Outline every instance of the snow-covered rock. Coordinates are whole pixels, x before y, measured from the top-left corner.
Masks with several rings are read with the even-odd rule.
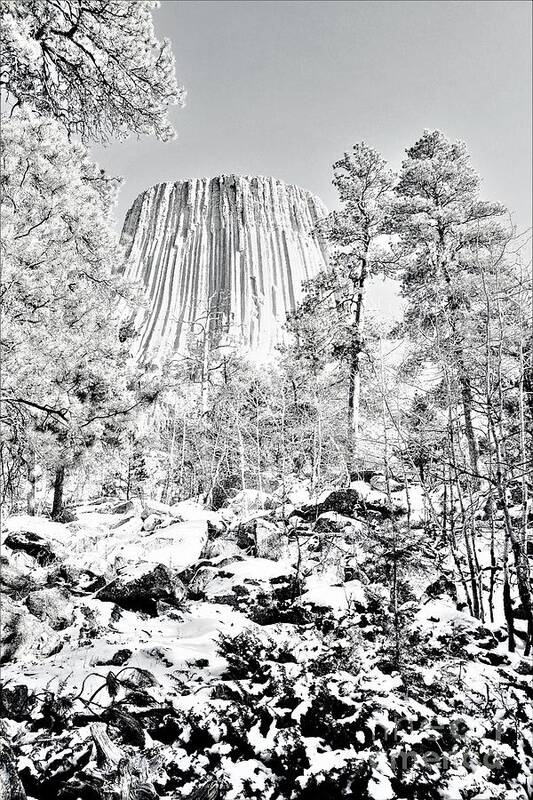
[[[395,509],[405,515],[409,514],[410,518],[410,523],[415,526],[423,524],[428,519],[428,512],[427,505],[423,488],[419,485],[415,485],[397,492],[391,493],[391,501]]]
[[[338,513],[334,511],[329,511],[320,514],[314,525],[314,530],[318,532],[339,531],[360,531],[365,527],[362,521]]]
[[[258,594],[272,594],[274,590],[273,583],[281,579],[289,579],[293,572],[292,567],[286,562],[276,562],[266,558],[241,558],[235,559],[228,563],[224,560],[222,565],[206,565],[199,568],[188,585],[189,595],[194,598],[200,597],[217,602],[229,602],[235,605],[239,599],[252,597]]]
[[[365,500],[372,488],[370,484],[362,480],[355,480],[351,481],[349,487],[357,492],[361,500]]]
[[[370,480],[370,485],[372,489],[385,493],[391,492],[397,492],[403,488],[403,484],[391,478],[387,479],[384,475],[374,475]]]
[[[47,570],[39,566],[35,558],[22,550],[19,551],[4,547],[0,556],[0,591],[10,594],[24,595],[32,589],[46,584],[47,576]]]
[[[53,630],[61,630],[72,624],[74,620],[74,607],[67,593],[56,587],[51,587],[34,591],[29,594],[26,600],[26,606],[33,615],[42,621],[47,622]]]
[[[248,514],[253,511],[272,510],[278,505],[277,501],[270,495],[265,492],[261,492],[257,490],[250,490],[246,489],[239,492],[231,499],[228,505],[235,513],[241,513]]]
[[[151,514],[143,520],[142,528],[144,532],[149,532],[153,531],[157,527],[161,527],[163,522],[164,518],[155,514]]]
[[[287,539],[282,529],[274,523],[264,519],[258,519],[255,531],[256,547],[256,553],[258,557],[276,560],[287,557]]]
[[[318,586],[304,593],[300,598],[300,602],[305,605],[310,605],[316,608],[323,608],[330,609],[335,612],[345,612],[351,609],[359,610],[367,606],[367,598],[364,585],[358,580],[353,580],[345,583],[341,586],[336,586],[326,585]]]
[[[115,569],[129,563],[135,563],[139,560],[156,564],[162,564],[169,568],[182,571],[199,559],[208,537],[207,524],[206,520],[198,520],[194,522],[178,522],[163,528],[158,528],[150,533],[142,532],[122,540],[116,540],[109,553],[109,559],[114,558]]]
[[[177,572],[161,564],[140,563],[134,566],[129,564],[120,575],[97,592],[96,598],[102,601],[112,602],[126,609],[143,610],[149,613],[156,613],[157,601],[163,600],[174,605],[179,604],[186,597],[186,589]]]
[[[332,511],[336,512],[342,515],[351,516],[358,508],[360,501],[359,493],[355,489],[349,488],[342,488],[340,489],[328,489],[323,491],[317,498],[301,508],[301,511],[306,517],[311,518],[317,517],[324,513]]]
[[[241,550],[234,539],[223,537],[219,537],[208,543],[204,551],[205,558],[212,559],[220,557],[224,557],[226,558],[241,555]]]
[[[62,642],[60,636],[46,623],[29,613],[25,607],[14,602],[4,595],[1,599],[0,632],[1,652],[0,663],[16,659],[20,661],[34,660],[51,655],[60,649]]]
[[[1,538],[2,544],[14,550],[25,552],[34,557],[41,566],[45,566],[56,559],[64,556],[67,552],[72,533],[65,525],[51,521],[46,518],[26,515],[13,515],[4,521]]]

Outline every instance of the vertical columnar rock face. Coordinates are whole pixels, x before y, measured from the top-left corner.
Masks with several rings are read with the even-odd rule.
[[[211,338],[235,343],[253,351],[268,351],[283,338],[282,325],[300,297],[302,282],[315,275],[324,266],[326,257],[325,243],[312,232],[316,222],[327,213],[321,201],[309,192],[272,178],[231,176],[161,184],[146,191],[137,198],[126,217],[122,237],[128,257],[126,276],[144,286],[149,302],[142,315],[138,352],[141,357],[157,360],[172,352],[185,350],[191,338],[202,336],[207,324]]]

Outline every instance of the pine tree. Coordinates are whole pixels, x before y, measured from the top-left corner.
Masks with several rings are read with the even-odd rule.
[[[2,66],[0,74],[0,86],[12,103],[35,111],[40,115],[52,117],[63,124],[70,135],[78,135],[84,140],[107,141],[111,138],[124,138],[131,134],[154,134],[163,141],[175,134],[167,118],[170,105],[183,105],[184,90],[178,86],[174,72],[174,59],[168,39],[160,43],[155,36],[151,13],[158,5],[150,0],[54,0],[1,0],[0,7],[2,47]]]
[[[519,426],[523,355],[527,334],[524,281],[510,251],[514,233],[500,204],[480,200],[480,179],[473,169],[464,143],[451,143],[440,131],[427,131],[407,152],[396,189],[397,198],[389,215],[388,230],[395,238],[395,247],[401,266],[401,292],[407,303],[402,328],[410,347],[404,369],[430,386],[442,421],[442,429],[433,433],[443,456],[433,465],[444,492],[442,524],[445,537],[453,543],[456,529],[464,541],[470,590],[469,604],[475,615],[484,619],[486,595],[478,551],[486,525],[480,518],[486,513],[492,532],[491,587],[488,602],[492,616],[492,598],[496,565],[494,545],[497,527],[502,533],[504,555],[510,546],[514,556],[517,586],[523,613],[528,625],[526,651],[533,636],[532,598],[525,544],[527,482],[525,478],[525,428]],[[514,522],[509,511],[509,493],[514,485],[521,485],[523,514]],[[504,614],[512,628],[509,600]],[[507,583],[506,554],[502,568]]]
[[[399,237],[398,252],[404,267],[401,278],[401,292],[406,301],[405,328],[414,346],[418,363],[437,364],[457,384],[460,395],[469,454],[470,469],[475,476],[479,470],[479,450],[474,417],[473,355],[478,350],[476,336],[475,302],[480,300],[479,255],[505,243],[510,233],[501,221],[505,210],[500,204],[479,199],[480,180],[471,165],[466,147],[462,142],[450,143],[440,131],[427,131],[408,151],[403,163],[396,189],[397,200],[389,216],[389,231]]]
[[[334,183],[339,195],[341,209],[329,215],[319,226],[320,232],[326,236],[331,248],[330,266],[306,285],[304,299],[290,320],[290,327],[297,339],[297,352],[309,360],[314,373],[330,359],[340,363],[346,375],[348,385],[346,411],[350,445],[350,460],[355,467],[357,445],[360,429],[360,406],[362,361],[367,343],[365,312],[365,296],[369,279],[374,275],[390,272],[390,252],[384,245],[385,219],[393,185],[393,175],[380,155],[364,143],[359,143],[334,164]]]
[[[117,236],[110,226],[109,215],[114,195],[114,184],[91,162],[83,145],[70,143],[62,126],[50,120],[38,121],[18,116],[4,122],[2,209],[3,228],[2,251],[2,402],[7,429],[18,414],[27,425],[26,456],[32,462],[40,458],[56,470],[54,512],[60,513],[64,470],[97,441],[112,435],[117,419],[137,402],[128,387],[130,379],[126,363],[127,343],[119,338],[120,324],[115,312],[117,296],[122,292],[121,281],[110,276],[122,257]]]

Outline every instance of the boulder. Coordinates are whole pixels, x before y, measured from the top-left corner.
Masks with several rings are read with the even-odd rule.
[[[2,611],[0,622],[0,635],[1,649],[0,664],[13,660],[38,660],[56,653],[61,649],[62,643],[57,633],[46,623],[39,620],[34,616],[23,606],[17,605],[4,595],[1,599]]]
[[[259,595],[264,597],[275,594],[277,585],[288,582],[293,576],[292,570],[288,565],[262,558],[249,558],[236,560],[216,566],[208,565],[200,567],[196,572],[189,584],[189,596],[193,599],[204,599],[214,602],[235,605],[243,598],[248,603]]]
[[[44,588],[30,593],[26,600],[26,605],[32,614],[42,621],[47,622],[53,630],[62,630],[72,624],[74,620],[74,605],[70,602],[68,593],[56,587]]]
[[[235,540],[224,537],[220,537],[206,544],[203,555],[206,559],[210,559],[222,557],[231,557],[241,555],[241,550]]]
[[[144,611],[153,615],[157,614],[157,601],[163,600],[173,605],[179,605],[186,596],[186,589],[177,572],[162,564],[141,563],[137,565],[128,565],[120,576],[113,580],[97,592],[95,596],[97,600],[112,602],[125,609],[136,611]]]
[[[52,541],[58,543],[68,544],[70,536],[70,532],[65,525],[55,522],[46,517],[34,516],[21,514],[9,516],[3,520],[3,528],[7,533],[24,532],[38,535],[47,541]]]
[[[235,583],[233,576],[228,573],[213,567],[205,566],[199,568],[189,584],[188,591],[190,599],[202,599],[214,602],[234,604],[237,600],[237,595],[233,590]]]
[[[314,525],[314,532],[321,533],[335,532],[339,533],[356,527],[360,528],[362,523],[352,518],[333,511],[328,511],[319,516]]]
[[[109,552],[109,559],[111,563],[113,558],[117,569],[129,564],[135,564],[140,560],[154,564],[161,564],[172,570],[182,571],[199,560],[208,538],[207,519],[184,522],[176,522],[163,528],[157,528],[150,533],[140,531],[116,540]]]
[[[391,478],[387,481],[386,476],[379,474],[381,475],[374,475],[370,480],[370,485],[372,489],[382,492],[387,493],[388,491],[392,492],[396,492],[400,490],[404,487],[404,484]]]
[[[272,522],[260,518],[256,522],[255,537],[257,557],[271,559],[276,561],[287,556],[287,539],[282,528]]]
[[[132,500],[126,500],[113,505],[108,509],[107,509],[106,513],[121,515],[132,513],[139,511],[139,503]]]
[[[304,593],[300,598],[300,602],[304,605],[310,606],[315,609],[329,609],[335,614],[343,614],[351,611],[360,612],[366,609],[368,602],[364,585],[358,580],[352,580],[345,583],[341,586],[319,586]]]
[[[40,566],[46,566],[52,563],[63,554],[64,548],[56,542],[50,541],[36,533],[29,531],[12,531],[6,536],[3,542],[5,546],[10,548],[15,551],[21,551],[34,558]]]
[[[161,526],[163,523],[164,518],[155,514],[151,514],[143,520],[142,530],[146,532],[150,532]]]
[[[236,513],[248,513],[252,511],[261,510],[274,510],[279,504],[273,496],[261,491],[248,489],[242,490],[229,502],[228,506]]]
[[[151,516],[166,517],[172,517],[176,521],[182,521],[182,518],[178,510],[174,507],[156,500],[144,500],[143,507],[141,513],[141,517],[144,521]]]
[[[12,551],[5,548],[0,558],[0,591],[13,596],[21,596],[38,587],[47,584],[47,571],[40,566],[35,558],[23,551]]]
[[[365,500],[367,496],[372,489],[371,485],[363,480],[354,480],[350,482],[350,488],[358,492],[359,495],[362,500]]]
[[[361,498],[359,493],[356,489],[350,488],[344,488],[342,489],[328,490],[324,492],[312,503],[304,505],[301,509],[301,514],[307,519],[314,519],[327,512],[333,511],[339,514],[350,517],[360,508],[361,502]]]

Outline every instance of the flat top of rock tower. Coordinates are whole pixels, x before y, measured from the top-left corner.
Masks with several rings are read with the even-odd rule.
[[[140,195],[161,186],[174,186],[197,183],[206,185],[212,182],[229,182],[233,181],[237,182],[248,183],[255,181],[277,185],[303,193],[315,200],[321,205],[325,207],[323,202],[317,194],[297,184],[287,182],[282,179],[272,176],[253,174],[223,173],[217,175],[185,178],[172,181],[163,181],[146,188]]]

